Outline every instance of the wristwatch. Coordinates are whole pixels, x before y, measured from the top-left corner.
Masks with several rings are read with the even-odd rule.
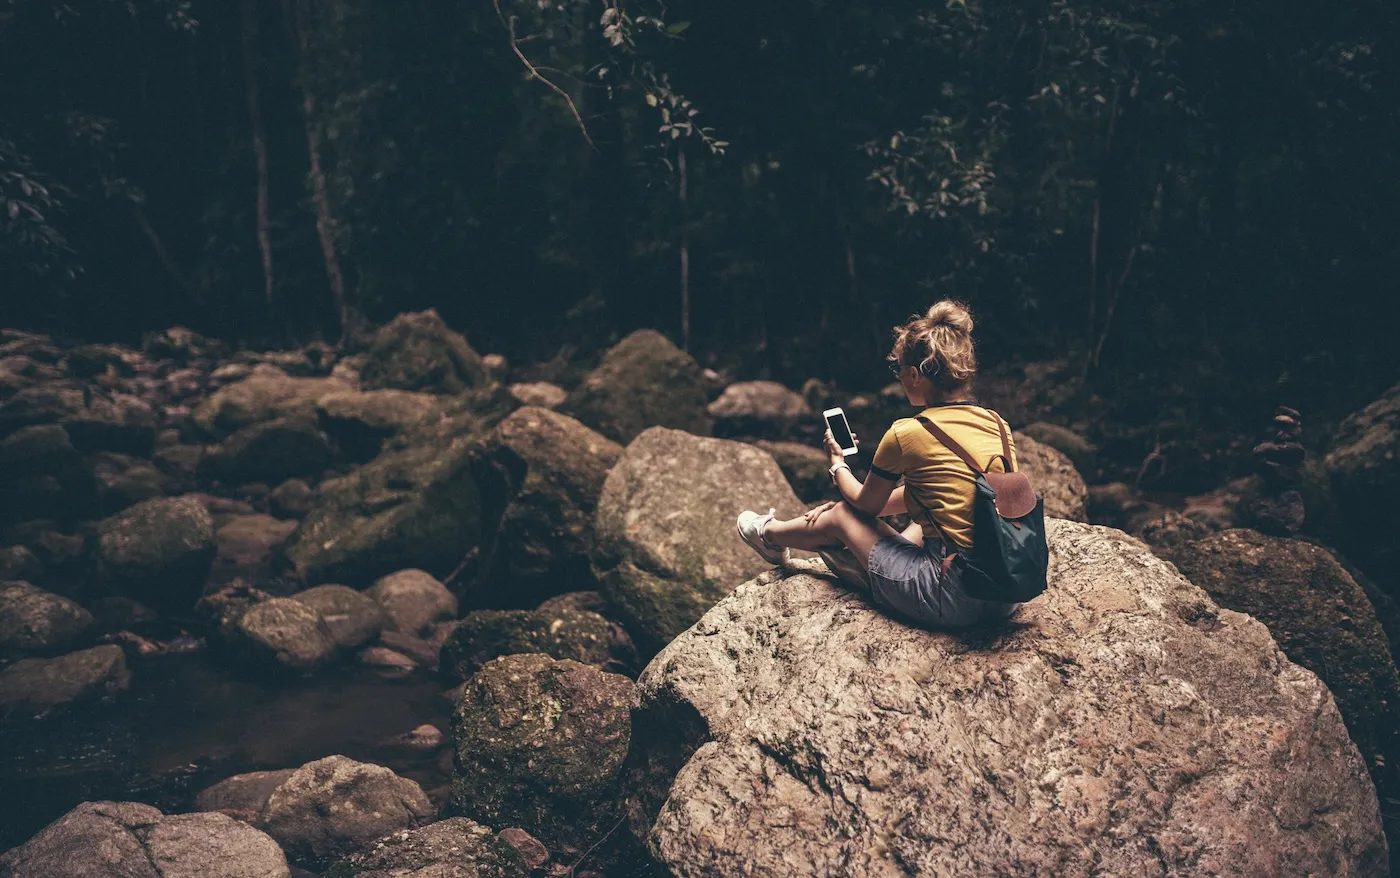
[[[834,464],[829,468],[829,474],[834,484],[836,481],[836,475],[837,471],[844,468],[849,471],[850,467],[846,462],[842,461]]]

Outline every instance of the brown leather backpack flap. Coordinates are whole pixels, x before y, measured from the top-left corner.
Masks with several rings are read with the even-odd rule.
[[[995,501],[998,513],[1004,518],[1013,519],[1022,517],[1033,511],[1037,502],[1037,497],[1029,478],[1022,472],[1001,473],[997,472],[987,472],[982,474],[996,494]]]

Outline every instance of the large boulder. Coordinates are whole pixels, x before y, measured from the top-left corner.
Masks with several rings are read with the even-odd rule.
[[[385,440],[434,416],[438,410],[438,399],[434,394],[399,390],[374,390],[370,391],[348,391],[326,395],[318,400],[316,408],[321,425],[342,451],[352,460],[364,462],[379,454]]]
[[[130,675],[121,646],[103,645],[70,653],[54,658],[28,658],[20,660],[0,670],[0,713],[27,711],[42,714],[57,706],[109,697],[130,687]]]
[[[423,312],[401,314],[378,331],[360,372],[361,384],[368,389],[390,389],[455,394],[484,383],[486,378],[480,355],[473,350],[462,335],[451,330],[433,308]]]
[[[160,608],[187,610],[198,598],[216,552],[214,524],[207,507],[195,496],[149,499],[99,523],[96,532],[96,547],[100,576],[106,585]]]
[[[644,329],[632,333],[608,351],[599,366],[588,374],[561,409],[611,439],[626,444],[648,427],[663,426],[708,436],[713,427],[706,411],[707,400],[700,368],[692,358],[655,330]]]
[[[255,604],[237,616],[228,633],[232,646],[256,665],[294,671],[314,670],[330,662],[339,651],[339,644],[318,611],[294,599],[275,597]]]
[[[556,659],[569,659],[602,669],[614,658],[611,622],[595,612],[565,608],[547,610],[479,610],[466,615],[443,643],[440,658],[440,668],[445,681],[453,685],[469,678],[490,660],[501,656],[524,653],[540,653]]]
[[[272,792],[294,774],[295,769],[280,770],[252,772],[231,776],[201,791],[195,798],[195,806],[198,811],[218,811],[240,820],[251,822],[265,805]]]
[[[303,519],[284,553],[299,578],[309,585],[333,581],[359,588],[393,571],[415,567],[445,574],[456,566],[479,539],[479,509],[477,489],[470,470],[474,440],[468,434],[441,440],[435,438],[386,453],[344,477],[322,483],[313,508]]]
[[[274,367],[259,366],[246,378],[222,387],[203,401],[192,415],[192,422],[205,437],[218,441],[246,427],[280,417],[315,418],[316,401],[325,395],[355,389],[352,384],[335,378],[292,378]]]
[[[110,515],[141,502],[166,496],[176,485],[175,480],[163,473],[149,461],[143,459],[111,452],[102,452],[91,457],[88,462],[96,485],[99,507],[104,515]]]
[[[0,582],[0,656],[52,654],[62,652],[72,647],[91,632],[94,622],[93,616],[83,607],[68,599],[48,592],[22,581]]]
[[[1065,454],[1022,434],[1017,434],[1014,438],[1018,468],[1027,474],[1037,492],[1044,499],[1044,514],[1048,516],[1084,522],[1088,520],[1086,505],[1088,491],[1083,478]]]
[[[500,422],[487,438],[472,466],[481,497],[483,529],[486,538],[484,562],[473,589],[472,602],[489,607],[527,607],[557,593],[591,588],[593,582],[587,556],[594,542],[593,519],[605,478],[622,453],[621,446],[571,418],[543,408],[521,408]]]
[[[466,684],[452,718],[455,770],[448,808],[453,815],[467,816],[490,825],[524,825],[547,846],[576,845],[606,833],[621,812],[617,796],[621,770],[630,743],[630,709],[636,704],[632,680],[569,660],[555,660],[539,653],[504,656],[487,663]]]
[[[296,593],[293,598],[316,612],[322,619],[331,636],[340,647],[347,648],[356,648],[378,637],[384,622],[384,612],[380,605],[373,597],[343,585],[326,584]]]
[[[1027,436],[1066,455],[1080,472],[1092,475],[1096,469],[1098,450],[1094,444],[1069,428],[1042,421],[1037,421],[1020,428],[1018,434]]]
[[[1157,551],[1222,607],[1245,613],[1264,623],[1289,659],[1317,674],[1332,692],[1352,738],[1367,763],[1381,799],[1400,800],[1400,680],[1385,633],[1365,592],[1328,550],[1312,544],[1246,530],[1232,530]],[[1389,827],[1395,853],[1400,856],[1400,821],[1400,817]]]
[[[289,878],[287,859],[276,843],[263,832],[218,813],[164,814],[151,806],[133,802],[94,801],[82,803],[51,824],[26,843],[0,856],[0,875],[4,878],[213,878]]]
[[[775,381],[747,381],[730,384],[718,398],[708,406],[707,412],[714,421],[716,436],[758,436],[781,438],[789,433],[801,419],[812,417],[812,409],[800,394]]]
[[[218,445],[209,448],[199,461],[199,473],[202,477],[232,485],[255,483],[276,484],[293,477],[318,476],[333,463],[334,453],[327,438],[312,419],[301,417],[286,417],[258,423],[239,429]]]
[[[157,432],[157,417],[150,405],[135,397],[123,394],[108,394],[80,384],[61,382],[46,382],[22,390],[0,403],[0,436],[27,426],[42,424],[58,424],[64,427],[74,446],[81,452],[113,451],[148,456],[154,445]]]
[[[456,597],[439,581],[424,571],[416,569],[406,569],[381,578],[364,593],[379,604],[383,612],[383,629],[415,636],[423,636],[434,623],[454,619],[459,609]]]
[[[22,428],[0,441],[0,516],[10,521],[37,518],[71,518],[90,513],[96,499],[96,485],[92,476],[85,468],[64,427],[57,424],[39,424]]]
[[[316,870],[335,860],[365,848],[394,832],[414,828],[433,821],[434,810],[419,785],[382,766],[357,762],[338,754],[303,765],[270,794],[255,823],[277,841],[293,864]]]
[[[771,566],[736,536],[735,521],[743,509],[766,511],[772,506],[782,518],[794,518],[804,510],[771,455],[753,446],[728,440],[697,437],[678,430],[654,427],[634,439],[606,479],[595,519],[596,542],[590,558],[601,590],[609,598],[645,655],[650,656],[697,620],[737,584]]]
[[[1125,875],[1143,872],[1184,876],[1385,875],[1386,849],[1375,791],[1329,691],[1313,674],[1287,660],[1262,624],[1240,613],[1222,609],[1139,542],[1109,529],[1049,519],[1050,589],[1003,626],[959,635],[908,627],[876,611],[863,596],[813,572],[769,572],[743,585],[653,659],[642,675],[628,770],[632,825],[672,874],[690,876],[845,874]]]
[[[281,520],[268,515],[256,514],[230,516],[215,532],[216,554],[210,573],[210,581],[221,584],[240,578],[256,583],[265,583],[276,571],[276,564],[280,551],[297,527],[295,522]]]
[[[771,454],[800,499],[806,504],[841,498],[839,492],[832,481],[829,470],[831,463],[828,455],[820,449],[798,442],[759,440],[756,445]]]
[[[1330,479],[1345,527],[1347,549],[1354,552],[1368,569],[1390,570],[1400,558],[1400,540],[1394,536],[1400,521],[1393,499],[1400,486],[1400,384],[1388,390],[1377,400],[1347,418],[1339,425],[1323,462],[1323,468]]]
[[[512,844],[486,827],[466,818],[457,816],[416,829],[400,831],[376,842],[370,850],[338,860],[327,872],[326,878],[467,878],[528,878],[533,874],[529,863]]]

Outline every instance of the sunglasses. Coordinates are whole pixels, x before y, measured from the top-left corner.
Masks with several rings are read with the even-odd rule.
[[[901,372],[905,368],[905,364],[899,363],[889,363],[888,367],[892,374],[898,377]]]

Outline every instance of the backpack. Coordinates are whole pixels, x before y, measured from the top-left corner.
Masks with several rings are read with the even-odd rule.
[[[1027,475],[1014,469],[1006,426],[998,414],[987,410],[998,423],[1003,451],[989,460],[986,467],[980,467],[970,454],[935,424],[920,415],[917,419],[938,441],[958,455],[975,473],[976,481],[973,509],[973,547],[957,553],[965,564],[959,582],[969,596],[977,599],[1007,603],[1025,602],[1044,592],[1047,585],[1048,556],[1042,499],[1038,497]],[[990,472],[990,465],[999,457],[1003,460],[1005,472]],[[926,506],[927,519],[942,533]],[[944,537],[950,551],[957,547]]]

